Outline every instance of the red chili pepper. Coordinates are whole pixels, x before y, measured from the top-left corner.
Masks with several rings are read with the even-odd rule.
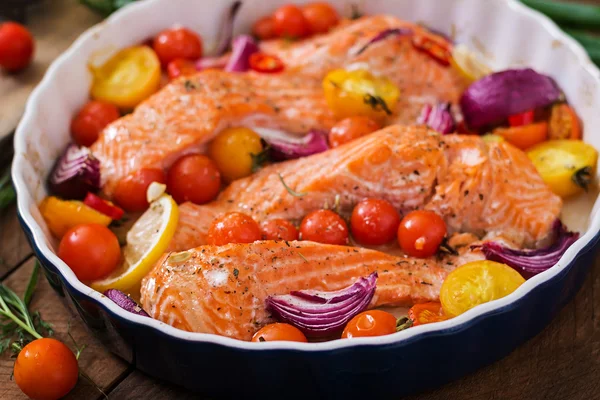
[[[515,127],[532,124],[534,121],[535,114],[533,110],[532,110],[522,113],[509,116],[508,121],[509,119],[509,124],[511,127]]]
[[[187,76],[192,75],[198,72],[195,65],[192,61],[185,59],[176,59],[172,61],[167,65],[167,72],[170,79],[174,79],[181,76]]]
[[[93,193],[88,192],[84,200],[84,204],[105,215],[109,217],[114,220],[119,220],[124,216],[124,211],[110,202],[101,198]]]
[[[412,41],[413,46],[418,50],[423,52],[429,55],[436,60],[441,64],[445,66],[449,66],[451,62],[452,57],[450,47],[448,44],[443,44],[435,40],[425,36],[421,35],[414,35]]]
[[[251,55],[249,61],[250,67],[255,71],[263,73],[274,73],[282,71],[284,68],[284,64],[278,57],[260,52]]]

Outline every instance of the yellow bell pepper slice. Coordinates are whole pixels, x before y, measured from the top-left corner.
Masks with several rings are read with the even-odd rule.
[[[598,162],[598,153],[596,149],[590,145],[578,140],[551,140],[533,147],[527,153],[543,179],[549,186],[554,193],[564,198],[580,193],[595,179],[597,160]]]
[[[53,196],[45,198],[39,206],[39,209],[49,229],[56,237],[61,238],[70,229],[78,225],[89,223],[95,223],[107,226],[112,222],[111,218],[91,208],[79,201],[74,201],[62,200]]]
[[[124,110],[128,110],[133,108],[158,90],[160,84],[161,74],[160,62],[155,52],[149,46],[135,46],[120,51],[99,67],[89,66],[93,74],[93,81],[91,89],[91,94],[94,99],[103,100],[113,104]]]
[[[354,116],[365,116],[377,119],[381,119],[391,114],[397,104],[400,93],[399,89],[387,78],[376,77],[366,70],[359,70],[349,71],[342,69],[337,69],[327,74],[322,83],[326,100],[329,107],[339,119]]]

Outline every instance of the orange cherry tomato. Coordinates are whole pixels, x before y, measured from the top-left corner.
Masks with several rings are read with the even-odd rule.
[[[425,36],[423,35],[414,35],[412,41],[413,46],[418,50],[427,54],[444,66],[449,66],[451,63],[452,55],[449,43],[441,43],[441,42]]]
[[[440,302],[429,302],[427,303],[417,304],[410,308],[408,312],[408,318],[412,320],[412,325],[416,326],[430,323],[443,321],[449,319],[449,317],[445,315],[442,306]]]
[[[267,16],[258,20],[254,25],[252,29],[252,34],[261,40],[265,40],[272,39],[277,37],[275,30],[275,22],[273,16]]]
[[[314,211],[305,216],[301,223],[300,230],[300,234],[301,240],[306,240],[320,243],[338,245],[346,245],[348,242],[348,228],[346,222],[336,213],[330,210],[321,209],[321,210]]]
[[[119,264],[121,257],[121,251],[117,237],[112,231],[103,225],[90,223],[92,224],[87,224],[79,225],[71,229],[64,235],[59,244],[58,255],[73,271],[80,280],[85,282],[99,279],[107,275],[116,269]]]
[[[123,179],[117,184],[114,195],[114,201],[128,212],[140,212],[146,210],[149,206],[147,199],[147,190],[151,183],[156,182],[166,184],[166,178],[165,174],[161,169],[151,168],[143,168],[133,174]]]
[[[251,55],[249,59],[250,68],[255,71],[263,73],[274,73],[282,71],[284,68],[284,64],[278,57],[260,52],[258,52]]]
[[[442,218],[436,213],[431,211],[418,210],[408,213],[402,220],[398,228],[398,242],[403,251],[410,256],[417,257],[428,257],[434,255],[437,251],[447,232],[446,224]]]
[[[180,157],[169,170],[167,180],[167,189],[177,203],[182,203],[188,201],[198,204],[203,204],[211,201],[216,198],[220,190],[221,184],[221,175],[215,163],[209,158],[203,155],[195,154]]]
[[[69,393],[77,383],[79,370],[76,358],[72,351],[64,344],[56,339],[48,338],[42,338],[33,341],[26,345],[20,352],[14,364],[14,378],[21,391],[30,398],[36,400],[56,400],[63,397]]]
[[[244,213],[236,212],[230,212],[221,217],[214,220],[209,229],[207,239],[208,244],[218,246],[233,243],[251,243],[261,239],[261,232],[258,223],[252,218]]]
[[[313,3],[305,5],[302,9],[303,14],[309,26],[310,31],[312,34],[325,33],[338,24],[339,20],[339,16],[337,12],[330,4],[321,2]]]
[[[303,342],[307,342],[307,338],[300,330],[293,326],[285,323],[272,323],[262,328],[254,334],[251,340],[253,342],[283,341]]]
[[[93,100],[85,104],[79,111],[73,119],[71,123],[71,134],[75,142],[79,145],[88,147],[97,141],[100,134],[106,126],[120,117],[119,109],[114,105],[105,101]]]
[[[582,135],[581,123],[578,116],[572,107],[563,103],[554,105],[552,109],[549,126],[549,139],[581,139]]]
[[[181,76],[189,76],[194,74],[198,72],[194,62],[186,59],[178,58],[168,63],[167,68],[167,73],[170,80],[177,78]]]
[[[290,221],[283,219],[278,218],[265,221],[261,224],[262,239],[267,240],[279,240],[292,241],[298,239],[298,230]]]
[[[535,118],[535,114],[534,110],[530,110],[520,114],[516,114],[508,117],[510,127],[514,127],[521,126],[531,124],[533,123]]]
[[[299,7],[290,4],[281,7],[274,12],[273,16],[275,32],[278,37],[285,37],[293,39],[299,39],[309,35],[310,33],[310,26],[303,13]]]
[[[393,315],[387,312],[379,310],[368,310],[357,315],[350,320],[346,326],[342,334],[342,338],[364,337],[381,336],[391,334],[396,332],[396,326],[397,320]]]
[[[172,60],[179,59],[195,60],[201,57],[203,48],[201,38],[194,32],[188,29],[181,27],[175,27],[161,32],[156,36],[153,42],[153,48],[157,55],[163,67],[167,66]]]
[[[30,63],[32,59],[35,47],[33,37],[26,27],[16,22],[4,22],[0,24],[0,67],[9,72],[17,72],[27,67]]]
[[[354,116],[342,120],[335,124],[329,133],[328,139],[331,147],[337,147],[341,145],[352,141],[360,137],[364,136],[381,129],[381,125],[371,118],[364,116]]]
[[[366,245],[382,245],[390,242],[395,239],[400,221],[400,216],[391,203],[385,200],[377,199],[365,199],[358,203],[353,210],[350,221],[351,231],[354,238],[360,243]]]
[[[505,128],[497,128],[491,133],[502,137],[511,144],[523,150],[525,150],[535,145],[547,140],[548,134],[548,122],[540,122],[527,125]]]

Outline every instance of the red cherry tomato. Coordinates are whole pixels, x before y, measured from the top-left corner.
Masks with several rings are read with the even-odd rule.
[[[85,282],[99,279],[109,274],[117,268],[121,258],[121,251],[117,237],[111,230],[104,226],[99,224],[83,224],[70,229],[63,237],[60,242],[58,251],[58,255],[73,271],[80,280]]]
[[[508,117],[510,127],[515,127],[532,124],[534,121],[535,115],[534,110],[530,110],[520,114],[516,114]]]
[[[172,61],[168,63],[167,68],[167,73],[170,80],[177,78],[181,76],[189,76],[194,74],[198,72],[194,62],[186,59],[179,58]]]
[[[298,239],[298,230],[292,223],[287,220],[283,219],[273,219],[265,221],[261,224],[262,239],[267,240],[279,240],[292,241]]]
[[[304,6],[302,9],[303,14],[309,26],[311,33],[315,34],[327,32],[339,23],[339,16],[337,12],[330,4],[324,3],[311,3]]]
[[[262,328],[254,334],[251,341],[254,342],[283,341],[307,342],[306,336],[297,328],[291,325],[283,323],[272,323]]]
[[[448,44],[444,44],[431,38],[421,35],[414,35],[412,41],[413,46],[418,50],[423,52],[429,55],[441,64],[441,65],[448,66],[450,65],[452,58],[450,47]]]
[[[254,219],[247,215],[239,212],[232,212],[214,220],[208,232],[207,240],[208,244],[220,246],[231,243],[251,243],[261,239],[261,234],[259,225]]]
[[[437,251],[447,232],[446,224],[442,218],[434,212],[418,210],[408,213],[402,220],[398,229],[398,241],[401,248],[405,252],[410,256],[417,257],[428,257],[434,255]]]
[[[166,183],[166,178],[165,174],[161,169],[151,168],[144,168],[131,175],[123,179],[117,184],[114,195],[114,201],[128,212],[138,212],[146,210],[149,205],[147,198],[147,190],[152,182]]]
[[[20,352],[14,364],[14,378],[21,391],[31,399],[40,400],[55,400],[63,397],[69,393],[77,383],[79,371],[76,358],[72,351],[64,344],[56,339],[48,338],[42,338],[33,341],[26,345]]]
[[[359,243],[367,245],[382,245],[390,242],[395,239],[400,221],[400,216],[392,204],[385,200],[377,199],[365,199],[358,203],[355,207],[352,213],[350,222],[352,235]]]
[[[332,211],[322,209],[310,213],[303,218],[300,228],[300,234],[301,240],[306,240],[320,243],[338,245],[345,245],[348,241],[348,230],[346,222],[336,213]]]
[[[310,33],[310,27],[302,11],[299,7],[290,4],[283,6],[275,11],[273,16],[275,32],[278,37],[285,37],[293,39],[299,39],[309,35]]]
[[[85,104],[79,111],[73,119],[71,123],[71,134],[75,142],[80,145],[88,147],[96,142],[100,134],[106,126],[120,117],[119,109],[114,105],[103,101],[93,100]]]
[[[270,16],[266,16],[258,20],[254,25],[252,29],[252,34],[261,40],[265,40],[272,39],[277,37],[275,30],[275,23],[274,18]]]
[[[170,169],[168,173],[167,184],[168,191],[177,203],[182,203],[188,201],[198,204],[203,204],[213,200],[218,195],[221,185],[221,175],[215,163],[210,159],[203,155],[193,154],[181,157]]]
[[[251,55],[249,59],[250,68],[255,71],[263,73],[274,73],[282,71],[284,68],[284,64],[280,59],[275,56],[270,55],[260,52]]]
[[[415,326],[442,321],[448,319],[449,317],[445,315],[442,306],[440,302],[429,302],[427,303],[417,304],[410,308],[408,312],[408,318],[412,320],[412,325]]]
[[[197,34],[190,30],[182,27],[177,27],[163,31],[156,36],[153,42],[153,48],[161,62],[162,66],[166,66],[172,61],[180,58],[190,60],[195,60],[201,57],[203,48],[201,39]]]
[[[380,124],[371,118],[364,116],[354,116],[342,120],[335,124],[329,133],[328,139],[331,147],[337,147],[378,130],[381,129]]]
[[[88,192],[84,200],[84,204],[109,217],[114,220],[119,220],[124,216],[124,211],[120,208],[116,206],[109,201],[105,200],[94,194],[90,192]]]
[[[364,337],[381,336],[391,334],[396,332],[396,318],[391,314],[387,312],[379,310],[370,310],[360,313],[351,319],[346,326],[342,334],[342,338]]]
[[[15,22],[5,22],[0,24],[0,67],[9,72],[17,72],[27,67],[31,62],[35,46],[33,38],[30,32],[22,25]]]

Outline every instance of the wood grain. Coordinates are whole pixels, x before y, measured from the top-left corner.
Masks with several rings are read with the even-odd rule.
[[[16,204],[4,210],[0,210],[0,278],[2,277],[13,268],[18,265],[31,255],[32,251],[18,221],[16,210]]]
[[[88,332],[80,319],[73,315],[69,311],[50,287],[42,273],[39,278],[38,286],[31,304],[31,309],[40,311],[44,320],[51,323],[55,331],[55,337],[72,348],[73,344],[68,335],[70,324],[70,332],[79,346],[87,345],[79,360],[80,370],[84,372],[101,388],[109,389],[128,372],[128,365],[110,353]],[[22,393],[11,378],[14,361],[9,354],[4,354],[0,359],[0,399],[27,399]],[[35,260],[32,256],[26,263],[7,278],[3,283],[14,290],[17,294],[21,295],[27,284],[34,265]],[[79,382],[66,399],[81,399],[90,400],[103,398],[102,394],[89,382],[81,378]],[[0,242],[0,247],[4,246]]]
[[[69,46],[83,31],[101,20],[99,16],[95,14],[76,0],[45,0],[29,12],[28,26],[35,38],[36,48],[33,63],[23,72],[16,74],[7,74],[0,71],[0,139],[11,133],[15,128],[23,113],[26,101],[33,89],[41,79],[51,62]]]

